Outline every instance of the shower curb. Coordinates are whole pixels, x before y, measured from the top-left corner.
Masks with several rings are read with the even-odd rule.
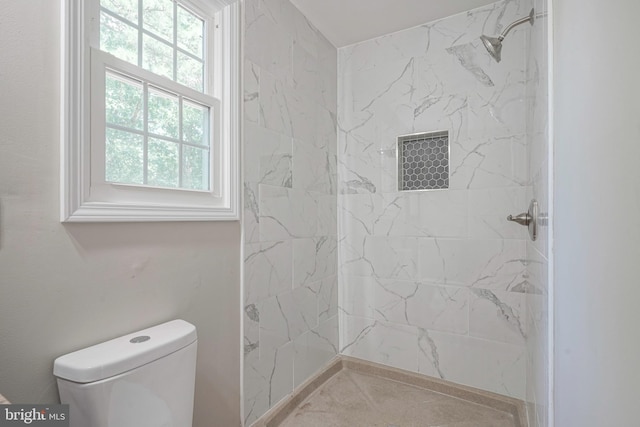
[[[285,398],[252,424],[251,427],[277,427],[308,397],[316,390],[340,371],[347,370],[375,376],[425,389],[501,411],[512,415],[514,419],[514,427],[526,427],[528,423],[526,417],[526,406],[524,402],[518,399],[428,376],[348,356],[340,355],[331,360],[320,373],[312,377],[295,389],[292,394]]]

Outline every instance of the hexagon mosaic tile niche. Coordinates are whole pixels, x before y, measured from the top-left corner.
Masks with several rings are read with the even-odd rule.
[[[398,165],[399,191],[432,190],[449,188],[449,139],[447,131],[440,131],[398,137]]]

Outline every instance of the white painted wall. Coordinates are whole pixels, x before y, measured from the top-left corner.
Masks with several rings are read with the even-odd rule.
[[[6,0],[0,10],[0,392],[14,402],[37,403],[55,402],[58,398],[52,367],[57,356],[119,335],[175,318],[184,318],[198,327],[199,343],[196,392],[195,427],[240,426],[240,338],[239,223],[81,224],[61,225],[58,220],[59,128],[59,2],[51,0]]]
[[[637,0],[612,0],[605,3],[576,0],[554,1],[555,63],[555,300],[555,426],[560,427],[638,426],[638,385],[640,381],[640,282],[638,278],[638,266],[640,262],[640,224],[636,218],[640,208],[640,113],[638,107],[640,96],[640,52],[638,48],[640,4]]]

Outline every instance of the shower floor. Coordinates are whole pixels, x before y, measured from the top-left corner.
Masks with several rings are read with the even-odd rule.
[[[345,356],[339,356],[326,370],[296,390],[290,398],[282,402],[259,420],[251,427],[520,427],[524,425],[524,405],[522,401],[445,381]]]
[[[352,427],[356,426],[369,427],[424,427],[428,426],[449,427],[515,427],[513,415],[477,404],[421,388],[387,379],[348,370],[342,370],[320,387],[304,401],[281,423],[279,427]]]

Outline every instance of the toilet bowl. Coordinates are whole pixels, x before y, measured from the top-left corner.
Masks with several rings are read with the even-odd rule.
[[[59,357],[54,361],[54,370],[62,403],[70,404],[70,427],[188,427],[192,424],[197,342],[196,328],[184,320],[176,320],[130,334]]]

